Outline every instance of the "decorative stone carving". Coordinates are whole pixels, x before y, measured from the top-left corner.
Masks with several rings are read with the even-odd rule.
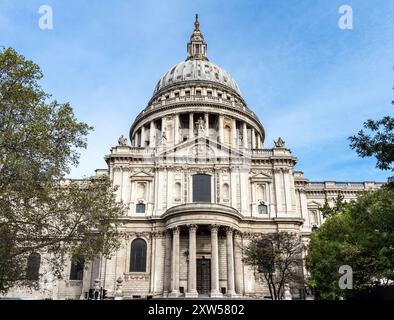
[[[123,283],[123,279],[121,276],[116,280],[117,284],[116,282],[115,300],[122,300],[123,298],[123,289],[122,291]]]
[[[275,148],[284,148],[285,145],[285,141],[283,140],[279,137],[277,141],[274,141],[275,145]]]
[[[121,146],[127,146],[128,142],[127,138],[124,137],[124,135],[120,135],[122,136],[118,139],[118,145]]]

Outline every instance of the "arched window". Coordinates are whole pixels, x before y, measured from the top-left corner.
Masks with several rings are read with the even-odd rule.
[[[260,204],[258,207],[258,213],[262,215],[266,215],[268,214],[268,210],[267,205],[263,204]]]
[[[130,272],[146,272],[146,262],[147,250],[147,246],[146,242],[142,239],[139,238],[134,240],[131,245],[130,267]]]
[[[230,126],[226,125],[224,128],[224,142],[228,144],[231,144],[231,130]]]
[[[226,182],[223,186],[223,200],[227,202],[229,201],[229,186]]]
[[[84,259],[73,257],[73,258],[71,262],[70,276],[70,280],[83,280],[84,266]]]
[[[29,255],[27,263],[26,276],[27,280],[35,281],[39,280],[39,271],[41,259],[41,255],[38,253],[33,253]]]
[[[198,174],[193,176],[193,202],[211,202],[211,175]]]

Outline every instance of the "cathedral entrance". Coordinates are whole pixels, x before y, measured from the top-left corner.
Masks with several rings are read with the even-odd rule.
[[[197,259],[197,290],[199,294],[209,294],[211,289],[211,274],[210,259],[207,259],[203,258],[201,259]]]

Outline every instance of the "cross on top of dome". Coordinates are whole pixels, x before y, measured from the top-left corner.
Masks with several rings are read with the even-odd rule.
[[[203,34],[200,31],[200,24],[198,18],[198,14],[196,14],[196,16],[194,24],[195,28],[191,36],[190,41],[187,46],[188,52],[188,56],[187,60],[208,60],[206,56],[207,46],[207,45],[204,40]]]

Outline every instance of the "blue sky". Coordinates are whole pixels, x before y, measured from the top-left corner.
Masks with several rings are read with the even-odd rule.
[[[78,119],[94,126],[95,130],[89,136],[87,149],[81,151],[80,165],[72,170],[71,177],[91,176],[96,168],[106,168],[104,157],[116,143],[121,133],[127,136],[131,124],[136,116],[146,105],[157,81],[170,67],[186,58],[186,44],[193,29],[194,14],[199,12],[202,31],[208,44],[208,58],[231,73],[236,80],[249,107],[258,115],[266,130],[265,148],[272,148],[274,139],[281,137],[299,160],[296,169],[304,172],[306,177],[312,180],[367,181],[385,181],[390,173],[375,169],[375,159],[361,159],[349,148],[348,137],[360,130],[364,121],[369,118],[377,119],[385,115],[393,115],[394,53],[394,0],[286,0],[234,1],[230,0],[158,1],[143,0],[137,1],[116,0],[106,1],[80,0],[0,0],[0,46],[13,47],[19,52],[40,65],[45,76],[42,82],[44,89],[60,102],[71,102]],[[54,17],[54,29],[43,31],[38,27],[39,7],[45,4],[52,6]],[[354,19],[353,30],[342,30],[338,27],[339,7],[344,4],[352,6]]]

